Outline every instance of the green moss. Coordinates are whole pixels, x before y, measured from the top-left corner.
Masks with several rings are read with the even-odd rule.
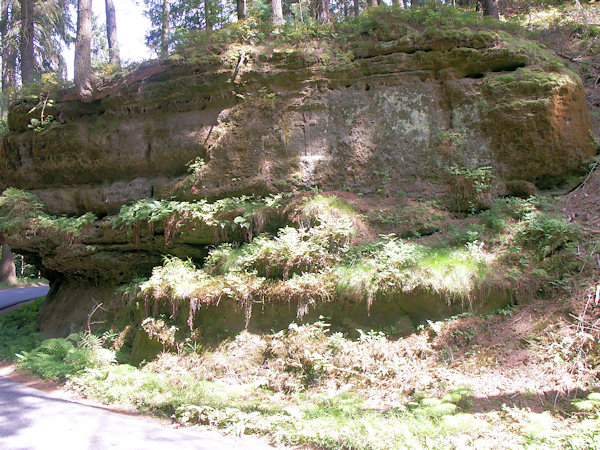
[[[516,111],[538,111],[545,110],[550,106],[553,96],[562,95],[574,89],[581,81],[577,76],[566,69],[560,72],[546,70],[538,67],[523,67],[511,73],[487,75],[482,82],[482,91],[494,101],[488,103],[490,109],[506,109]]]

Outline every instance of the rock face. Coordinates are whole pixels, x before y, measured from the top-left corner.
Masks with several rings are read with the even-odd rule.
[[[27,129],[31,119],[41,113],[26,102],[14,106],[8,121],[12,131],[3,144],[3,177],[7,185],[35,192],[52,214],[114,214],[124,202],[149,197],[215,198],[247,193],[281,192],[312,185],[328,190],[346,186],[359,191],[373,182],[373,173],[383,171],[406,185],[421,177],[439,184],[449,167],[491,167],[500,180],[524,180],[542,186],[559,182],[575,171],[594,154],[582,84],[575,75],[560,65],[553,71],[537,65],[537,58],[552,58],[551,52],[503,33],[430,30],[410,39],[371,43],[355,42],[345,60],[333,67],[314,63],[299,50],[274,51],[269,55],[244,52],[243,64],[237,72],[234,65],[192,66],[174,63],[164,65],[161,71],[88,104],[73,101],[57,102],[44,112],[56,119],[38,131]],[[188,163],[200,157],[205,162],[195,184],[184,189],[179,183],[188,171]]]
[[[381,177],[391,180],[409,194],[426,182],[437,197],[452,191],[450,167],[468,170],[486,167],[496,179],[498,194],[508,186],[529,186],[533,190],[557,184],[586,164],[595,152],[582,85],[577,77],[545,48],[505,33],[450,29],[396,30],[378,40],[357,38],[332,50],[266,49],[232,46],[219,57],[193,64],[174,60],[140,68],[119,88],[112,86],[99,91],[91,104],[70,100],[68,92],[44,108],[46,122],[32,130],[31,119],[43,119],[37,102],[25,99],[13,106],[9,116],[10,133],[2,143],[1,179],[5,185],[33,192],[44,204],[48,214],[79,215],[89,211],[104,219],[87,228],[73,243],[60,242],[61,236],[30,236],[18,231],[6,236],[8,244],[31,257],[56,280],[77,279],[101,284],[126,281],[156,265],[165,253],[202,258],[213,239],[195,237],[192,230],[167,248],[163,230],[154,231],[134,244],[131,233],[111,227],[109,219],[127,202],[146,198],[187,200],[214,199],[247,194],[264,195],[315,186],[325,190],[345,189],[368,195]]]

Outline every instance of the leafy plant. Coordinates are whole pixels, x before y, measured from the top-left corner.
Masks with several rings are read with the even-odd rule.
[[[0,232],[14,233],[23,231],[26,227],[35,232],[47,230],[57,231],[65,234],[71,238],[79,233],[81,229],[97,220],[97,218],[94,214],[89,212],[79,217],[59,217],[47,214],[43,211],[44,205],[31,193],[21,190],[13,188],[9,188],[4,191],[0,197]]]
[[[454,189],[455,201],[457,210],[462,211],[467,209],[471,214],[491,204],[491,193],[493,185],[494,176],[490,166],[477,167],[479,168],[455,167],[450,168],[449,172]]]
[[[534,251],[540,260],[562,248],[578,241],[580,234],[580,230],[577,224],[567,221],[562,217],[539,212],[535,211],[525,215],[514,237],[515,242]]]
[[[38,298],[32,303],[24,306],[14,311],[9,312],[0,316],[0,359],[8,358],[14,359],[16,353],[31,350],[37,346],[41,340],[41,336],[37,333],[37,320],[39,309],[44,300],[43,298]]]
[[[222,234],[226,236],[229,231],[242,230],[247,240],[252,240],[253,236],[262,230],[264,215],[272,211],[276,211],[283,206],[289,195],[285,194],[278,194],[261,198],[250,196],[243,196],[235,198],[227,198],[211,202],[204,200],[193,202],[188,202],[169,200],[143,199],[121,207],[119,214],[111,219],[114,228],[128,226],[133,228],[134,240],[139,243],[142,223],[147,224],[149,228],[149,233],[153,235],[153,224],[162,222],[165,232],[165,243],[169,245],[183,226],[199,227],[203,226],[213,229],[217,238]]]
[[[40,345],[32,350],[17,354],[19,366],[44,378],[54,380],[80,374],[86,369],[102,367],[115,362],[114,352],[102,348],[102,340],[94,335],[82,333],[70,335],[66,338],[55,338],[42,341]]]

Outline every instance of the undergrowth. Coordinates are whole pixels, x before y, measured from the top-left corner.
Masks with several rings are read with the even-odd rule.
[[[59,232],[71,239],[79,234],[82,228],[92,223],[97,220],[96,216],[90,212],[78,217],[54,216],[46,213],[43,209],[44,205],[31,193],[21,190],[13,188],[9,188],[4,191],[0,197],[0,232],[22,232],[26,229],[36,232]]]
[[[459,302],[468,307],[475,298],[491,289],[512,290],[514,295],[521,295],[528,283],[535,287],[535,280],[547,280],[553,272],[562,270],[555,255],[562,254],[562,262],[579,240],[580,232],[576,226],[566,221],[552,210],[551,202],[541,197],[527,199],[509,198],[496,200],[488,210],[478,216],[480,223],[471,223],[461,228],[449,227],[444,237],[424,243],[388,235],[366,244],[354,244],[361,218],[351,206],[337,198],[319,195],[302,199],[287,208],[287,213],[296,227],[282,227],[276,235],[262,234],[247,243],[222,244],[211,250],[202,267],[174,258],[166,258],[164,266],[155,268],[152,277],[140,287],[147,305],[171,304],[171,311],[178,311],[182,302],[191,306],[188,324],[192,326],[194,314],[202,307],[230,300],[246,311],[249,321],[253,303],[271,304],[297,302],[297,316],[301,317],[319,303],[341,301],[364,302],[369,310],[374,301],[391,300],[399,296],[425,291],[438,294],[449,303]],[[497,248],[506,248],[493,256]]]
[[[329,24],[321,24],[317,22],[290,22],[277,29],[270,21],[262,21],[255,17],[240,23],[234,23],[209,33],[202,30],[190,30],[179,33],[175,43],[178,53],[186,54],[192,47],[205,49],[213,47],[213,51],[221,46],[236,42],[250,44],[272,43],[279,44],[301,44],[307,41],[342,40],[354,40],[358,36],[370,36],[383,40],[389,40],[390,36],[399,37],[406,35],[406,31],[412,28],[469,27],[480,29],[504,30],[514,33],[523,33],[523,28],[515,23],[502,22],[484,17],[473,11],[443,5],[439,3],[431,3],[428,7],[403,9],[394,6],[382,5],[376,8],[369,8],[357,17],[341,21],[335,21]]]
[[[465,246],[432,248],[389,236],[367,245],[351,246],[352,239],[357,231],[355,225],[356,213],[347,206],[319,197],[303,201],[297,209],[302,212],[299,228],[284,227],[274,236],[263,235],[246,244],[240,245],[224,244],[210,251],[204,266],[199,269],[177,258],[167,258],[164,265],[154,269],[152,277],[140,287],[147,303],[164,302],[171,303],[173,311],[177,311],[182,301],[191,305],[190,326],[195,312],[204,305],[213,305],[225,300],[233,300],[250,315],[253,302],[284,303],[297,302],[297,316],[301,317],[318,303],[348,299],[358,302],[364,302],[369,310],[376,297],[390,299],[397,295],[408,294],[421,289],[438,293],[446,297],[449,302],[453,299],[468,302],[477,291],[489,284],[489,260],[480,243],[469,243]],[[495,283],[502,278],[497,275]]]
[[[37,318],[40,306],[43,302],[44,298],[39,298],[30,304],[25,305],[14,311],[9,312],[0,316],[0,360],[5,359],[15,359],[16,353],[33,349],[41,341],[41,337],[37,332]]]
[[[243,332],[212,347],[179,347],[176,353],[166,353],[141,368],[116,363],[114,340],[85,333],[40,342],[34,349],[20,348],[20,366],[47,379],[66,380],[69,387],[102,403],[133,407],[185,425],[200,424],[219,428],[236,435],[253,433],[267,436],[272,442],[321,448],[389,449],[394,448],[452,448],[545,447],[553,443],[562,448],[594,448],[598,441],[600,401],[595,392],[565,404],[561,413],[532,411],[525,407],[501,405],[480,412],[476,406],[481,400],[471,388],[451,383],[452,371],[435,348],[443,343],[449,334],[456,334],[470,323],[459,318],[428,325],[404,339],[393,339],[382,332],[362,330],[358,339],[350,339],[340,333],[331,332],[329,324],[323,321],[307,325],[293,324],[278,333],[258,334]],[[26,323],[35,323],[35,308],[20,312]],[[512,316],[499,312],[484,320],[513,320]],[[2,325],[15,322],[4,317]]]
[[[200,424],[219,428],[236,435],[253,433],[267,436],[272,442],[321,448],[389,449],[394,448],[453,448],[544,447],[552,443],[571,448],[592,448],[597,441],[599,400],[596,392],[565,406],[579,412],[569,416],[504,405],[483,413],[474,410],[475,393],[467,387],[445,385],[443,381],[435,388],[425,380],[437,371],[433,354],[425,351],[433,329],[425,329],[405,340],[390,340],[382,333],[368,332],[352,342],[339,333],[329,333],[327,323],[321,322],[311,325],[293,325],[281,332],[268,335],[256,335],[245,332],[211,350],[167,354],[141,368],[115,363],[113,352],[101,349],[101,339],[93,335],[73,335],[65,339],[47,339],[33,351],[24,353],[22,366],[49,379],[66,377],[70,388],[104,403],[133,407],[185,425]],[[439,334],[447,324],[441,323],[436,326]]]
[[[116,361],[114,352],[102,347],[102,339],[92,334],[82,333],[70,335],[66,338],[55,338],[42,341],[40,345],[29,351],[23,351],[16,355],[18,359],[18,366],[30,372],[38,374],[44,379],[53,380],[64,379],[70,376],[78,375],[91,368],[105,366]]]
[[[286,194],[279,194],[260,198],[250,196],[234,197],[210,202],[203,200],[188,202],[169,200],[143,199],[123,206],[118,214],[110,219],[114,227],[130,227],[133,231],[134,241],[139,243],[143,225],[148,228],[148,233],[153,236],[155,223],[163,227],[165,243],[169,245],[181,230],[187,227],[188,231],[197,231],[196,228],[205,227],[214,233],[216,242],[237,230],[242,232],[245,239],[251,241],[254,235],[263,231],[270,215],[277,215],[290,196]]]

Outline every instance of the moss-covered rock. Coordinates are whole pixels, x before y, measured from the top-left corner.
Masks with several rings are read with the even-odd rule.
[[[251,216],[234,208],[217,223],[198,220],[199,210],[172,212],[155,221],[142,217],[116,228],[114,218],[131,201],[190,203],[249,195],[267,195],[315,187],[327,190],[349,190],[367,197],[377,194],[379,182],[407,191],[422,190],[421,199],[443,201],[475,193],[456,208],[482,209],[516,179],[530,191],[555,185],[581,169],[595,153],[581,80],[557,56],[541,45],[500,30],[483,30],[479,27],[437,25],[419,12],[408,12],[414,22],[404,21],[394,13],[389,21],[366,19],[359,33],[331,36],[312,42],[259,45],[232,43],[193,58],[193,52],[143,67],[101,86],[88,104],[75,100],[71,92],[62,92],[41,115],[40,98],[25,98],[13,105],[8,120],[11,132],[3,140],[0,161],[1,184],[32,191],[45,203],[45,215],[80,215],[90,211],[101,218],[65,242],[61,233],[42,232],[31,220],[24,228],[5,231],[7,243],[33,258],[58,278],[121,282],[146,273],[168,253],[201,261],[212,243],[250,241],[258,232],[273,231],[293,219],[280,207],[275,215]],[[484,168],[490,177],[485,187],[458,183],[455,175],[473,173]]]

